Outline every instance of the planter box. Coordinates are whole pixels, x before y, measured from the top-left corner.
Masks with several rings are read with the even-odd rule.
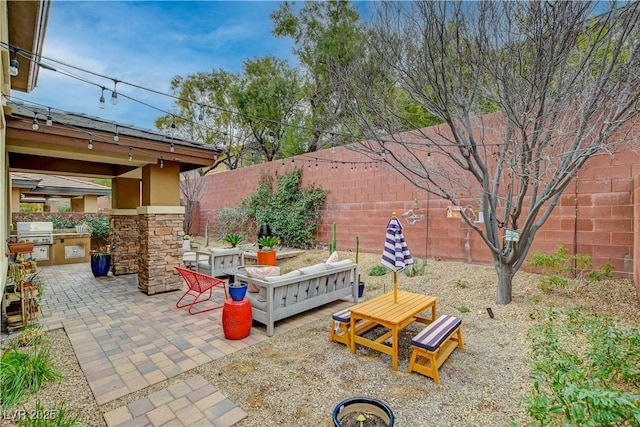
[[[35,243],[8,243],[9,251],[9,252],[18,253],[24,253],[33,252],[34,244]]]

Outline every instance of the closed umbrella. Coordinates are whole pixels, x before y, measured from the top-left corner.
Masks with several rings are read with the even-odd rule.
[[[386,231],[385,243],[382,256],[382,265],[392,271],[394,275],[394,303],[397,303],[397,273],[409,265],[414,264],[403,234],[403,228],[396,216],[395,211],[387,226]]]

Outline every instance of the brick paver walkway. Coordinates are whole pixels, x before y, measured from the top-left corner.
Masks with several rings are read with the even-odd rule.
[[[178,309],[174,305],[183,292],[172,292],[149,296],[141,292],[137,286],[137,274],[94,278],[88,263],[62,266],[40,267],[39,271],[46,284],[41,310],[41,324],[44,330],[64,327],[68,335],[81,367],[97,402],[101,405],[156,384],[259,342],[269,339],[262,325],[255,324],[248,338],[240,340],[226,340],[222,330],[221,309],[189,316],[186,308]],[[103,415],[108,426],[231,426],[246,417],[246,413],[200,375],[195,375]],[[317,319],[330,320],[331,313],[352,303],[348,301],[340,301],[277,323],[276,333],[281,334]],[[225,295],[221,290],[215,290],[211,304],[221,304]]]

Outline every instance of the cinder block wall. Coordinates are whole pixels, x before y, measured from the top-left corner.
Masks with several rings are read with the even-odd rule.
[[[355,236],[360,238],[360,251],[381,254],[386,225],[392,213],[396,212],[405,228],[405,235],[413,257],[459,260],[476,263],[488,263],[492,261],[489,251],[479,237],[459,219],[446,217],[447,202],[419,190],[397,173],[380,164],[371,163],[365,164],[369,159],[354,151],[341,147],[334,151],[325,150],[280,161],[272,162],[208,176],[202,194],[199,213],[194,220],[193,234],[203,235],[207,217],[214,228],[217,210],[224,207],[235,207],[244,198],[256,190],[261,174],[282,174],[295,168],[303,168],[303,185],[315,184],[329,192],[319,225],[318,240],[327,243],[331,238],[333,222],[337,224],[337,245],[340,250],[355,250]],[[604,156],[592,159],[579,173],[575,183],[566,190],[554,212],[545,225],[538,233],[532,250],[551,252],[561,243],[572,253],[583,253],[591,256],[596,267],[610,260],[618,277],[633,278],[638,282],[638,217],[640,154],[629,150],[610,157]],[[422,219],[411,225],[401,216],[409,210]],[[256,236],[247,236],[249,241],[254,241]]]
[[[633,198],[634,202],[634,279],[638,298],[640,299],[640,173],[634,177],[634,194]]]

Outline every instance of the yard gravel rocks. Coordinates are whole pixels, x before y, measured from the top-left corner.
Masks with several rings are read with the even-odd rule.
[[[25,404],[31,409],[37,400],[47,408],[56,408],[64,401],[66,410],[79,416],[79,421],[89,426],[106,426],[101,414],[170,385],[179,379],[201,374],[250,416],[236,425],[243,427],[266,427],[279,425],[316,427],[332,425],[331,414],[338,403],[352,396],[365,396],[384,401],[393,409],[398,427],[433,426],[507,426],[512,419],[524,425],[532,424],[521,401],[530,389],[527,330],[534,325],[536,308],[582,305],[588,310],[607,313],[635,326],[640,325],[640,312],[632,283],[627,280],[608,280],[545,293],[539,290],[538,284],[541,276],[521,271],[514,278],[513,303],[501,306],[495,305],[496,272],[492,267],[462,263],[429,260],[425,275],[413,277],[397,274],[400,289],[438,296],[438,314],[449,314],[461,317],[465,349],[455,351],[440,369],[441,383],[436,385],[431,379],[415,373],[406,373],[410,351],[410,339],[424,325],[412,324],[401,335],[399,370],[391,371],[389,357],[369,349],[359,348],[354,356],[344,345],[328,341],[331,320],[315,321],[290,332],[278,332],[270,339],[156,385],[98,407],[78,365],[65,332],[59,329],[46,334],[52,345],[53,362],[66,378],[61,382],[48,384]],[[366,284],[365,300],[392,289],[393,274],[377,277],[367,275],[372,267],[381,263],[379,254],[360,254],[360,272]],[[283,273],[327,258],[327,251],[314,250],[280,263]],[[340,252],[341,259],[354,258],[354,253]],[[495,318],[488,316],[487,307],[492,309]]]

